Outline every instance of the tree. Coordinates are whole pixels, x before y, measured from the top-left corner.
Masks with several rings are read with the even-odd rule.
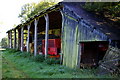
[[[120,24],[119,20],[120,22],[120,2],[87,2],[87,4],[86,2],[84,6],[83,6],[86,10],[94,12],[99,14],[100,15],[101,15],[115,21],[118,21]]]
[[[28,15],[30,15],[33,10],[34,12],[35,5],[37,4],[33,3],[30,3],[23,5],[21,9],[21,12],[18,17],[21,18],[21,23],[25,22],[29,17]]]
[[[38,4],[34,3],[29,3],[22,6],[21,11],[21,12],[18,17],[21,18],[21,22],[23,23],[24,22],[30,18],[38,14],[39,14],[39,12],[46,8],[47,8],[55,4],[54,2],[39,2]]]
[[[1,42],[0,43],[1,43],[1,47],[2,47],[6,48],[7,46],[7,38],[2,38]]]

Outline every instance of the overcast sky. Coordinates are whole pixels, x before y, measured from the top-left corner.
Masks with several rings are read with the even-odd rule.
[[[18,16],[21,11],[21,6],[27,3],[30,3],[35,2],[36,3],[40,1],[41,0],[0,0],[0,40],[1,42],[1,38],[5,37],[6,35],[6,31],[14,27],[13,26],[15,23],[16,25],[20,23],[20,18],[19,20]]]
[[[58,2],[63,0],[0,0],[0,42],[2,38],[7,36],[6,31],[8,31],[8,30],[13,28],[14,24],[16,25],[20,24],[20,19],[18,18],[18,14],[19,15],[21,11],[21,7],[25,4],[28,3],[32,3],[33,2],[37,3],[41,1],[57,1]]]

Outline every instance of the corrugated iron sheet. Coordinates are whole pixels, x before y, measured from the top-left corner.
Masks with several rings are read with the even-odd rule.
[[[64,10],[63,13],[64,18],[63,22],[64,20],[63,24],[64,28],[63,26],[62,42],[62,44],[63,56],[64,54],[63,59],[63,63],[64,65],[72,68],[76,68],[77,67],[79,60],[78,62],[79,58],[78,60],[79,53],[78,55],[80,46],[78,45],[80,41],[106,41],[108,40],[107,36],[100,32],[100,31],[89,25],[83,20],[78,18],[78,16],[77,18],[73,12],[69,13],[71,12],[66,8],[62,9]]]

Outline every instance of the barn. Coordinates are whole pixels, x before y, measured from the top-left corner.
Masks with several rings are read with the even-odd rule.
[[[106,21],[106,20],[101,17],[89,12],[85,10],[81,7],[85,3],[73,2],[61,2],[49,8],[42,11],[37,15],[31,18],[23,24],[18,25],[17,27],[8,31],[7,30],[8,36],[8,43],[9,48],[20,49],[18,50],[34,53],[34,57],[35,56],[41,51],[41,46],[45,57],[50,54],[55,55],[60,55],[64,57],[62,57],[63,65],[64,65],[71,68],[79,68],[83,66],[92,66],[97,65],[100,60],[102,60],[105,55],[106,52],[109,48],[111,46],[115,48],[120,48],[120,36],[119,38],[120,32],[120,27],[116,25],[112,25]],[[59,45],[55,47],[52,43],[56,43],[55,42]],[[56,52],[58,53],[54,53],[54,51]],[[44,48],[43,46],[44,43]]]

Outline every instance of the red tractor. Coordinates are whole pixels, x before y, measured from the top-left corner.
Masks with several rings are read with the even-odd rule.
[[[59,52],[60,54],[61,44],[61,39],[48,39],[48,55],[50,55],[50,57],[60,57]],[[42,40],[42,53],[45,54],[45,40]]]

